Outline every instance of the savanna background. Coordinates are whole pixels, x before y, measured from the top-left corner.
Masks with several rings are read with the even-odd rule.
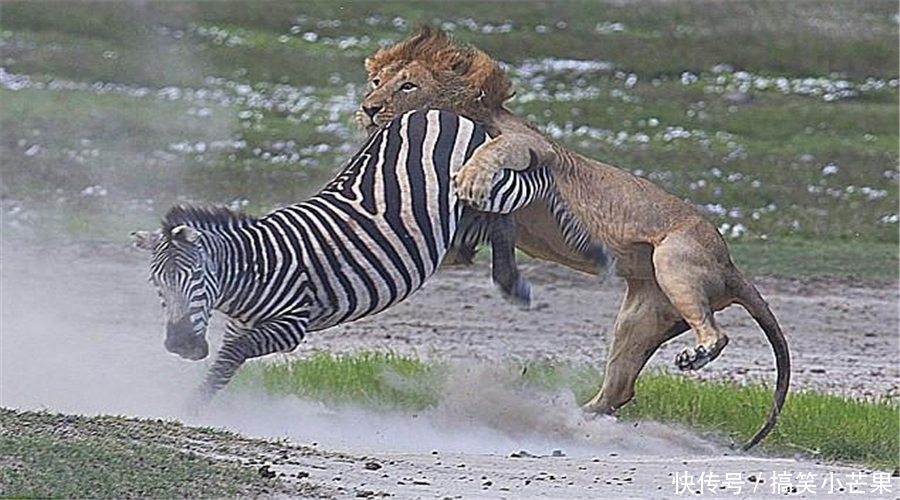
[[[180,417],[177,401],[200,378],[202,366],[187,366],[163,352],[157,301],[144,279],[145,257],[127,248],[130,230],[154,227],[172,202],[215,203],[257,214],[310,196],[343,165],[365,138],[352,116],[366,91],[364,58],[382,46],[403,39],[421,24],[432,24],[480,47],[503,63],[517,91],[508,106],[565,146],[643,176],[698,207],[724,234],[739,266],[768,286],[811,337],[793,337],[800,386],[839,398],[841,407],[823,421],[823,401],[811,402],[809,418],[774,435],[775,450],[892,469],[897,467],[897,369],[898,191],[898,5],[892,1],[811,1],[425,2],[45,1],[0,1],[0,211],[2,290],[2,406],[65,412]],[[296,375],[254,366],[235,385],[270,394],[299,394],[317,401],[335,398],[414,411],[441,405],[433,387],[450,377],[434,366],[452,358],[506,358],[540,387],[565,385],[573,390],[571,405],[588,396],[602,370],[602,351],[574,340],[529,347],[543,332],[514,325],[532,322],[544,329],[566,329],[603,346],[615,313],[618,291],[585,300],[557,294],[600,287],[596,282],[523,258],[548,293],[544,310],[492,316],[506,307],[491,291],[484,265],[438,282],[423,301],[379,320],[326,335],[314,348],[342,352],[348,359],[300,352]],[[0,465],[0,494],[18,496],[198,496],[281,492],[284,487],[239,457],[224,460],[184,443],[185,427],[148,430],[146,447],[132,448],[117,438],[138,432],[139,423],[114,419],[103,421],[3,410],[0,442]],[[691,392],[673,409],[637,405],[630,418],[671,420],[712,429],[738,440],[760,423],[769,390],[726,403],[716,391],[707,406],[737,406],[737,412],[700,415]],[[145,479],[125,488],[117,473],[85,474],[61,457],[74,454],[91,463],[135,469],[129,460],[140,457]],[[257,421],[241,426],[221,415],[192,421],[270,437],[280,432]],[[445,335],[417,338],[446,307],[448,294],[458,310]],[[680,390],[681,379],[660,373],[643,390],[664,399]],[[752,375],[768,376],[772,364],[763,343],[745,354]],[[585,324],[554,324],[552,311],[577,306]],[[502,341],[502,328],[486,338],[491,318],[523,334]],[[846,361],[845,349],[860,360],[832,377],[831,364]],[[843,419],[839,435],[821,435],[829,419]],[[813,365],[803,365],[804,341],[817,353]],[[746,398],[758,400],[758,413],[741,415]],[[726,370],[730,381],[747,382],[740,371]],[[79,439],[60,442],[60,426]],[[481,375],[469,375],[468,384],[478,387]],[[184,487],[185,478],[209,478]]]

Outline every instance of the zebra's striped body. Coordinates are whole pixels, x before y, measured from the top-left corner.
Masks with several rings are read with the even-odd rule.
[[[205,333],[211,309],[217,309],[230,318],[223,345],[205,383],[203,394],[210,396],[226,384],[237,368],[248,358],[295,349],[307,331],[319,330],[379,312],[407,297],[435,272],[467,220],[464,215],[474,210],[460,203],[452,186],[452,175],[488,137],[483,129],[464,117],[437,111],[408,113],[374,134],[340,174],[319,193],[307,201],[279,209],[259,219],[221,209],[174,207],[166,216],[158,240],[140,246],[154,250],[151,276],[165,302],[174,302],[179,294],[188,305],[170,308],[166,348],[195,360],[206,355]],[[493,193],[501,202],[490,209],[504,214],[519,208],[541,195],[539,183],[510,181],[518,173],[504,170]]]
[[[463,213],[471,210],[459,202],[451,185],[451,176],[487,137],[484,131],[468,120],[451,114],[433,111],[409,113],[374,135],[363,149],[337,177],[312,199],[272,213],[260,220],[261,225],[277,224],[284,232],[290,225],[299,228],[297,245],[303,249],[303,262],[313,288],[317,291],[317,304],[311,312],[308,330],[318,330],[378,312],[404,299],[436,271],[456,236]]]

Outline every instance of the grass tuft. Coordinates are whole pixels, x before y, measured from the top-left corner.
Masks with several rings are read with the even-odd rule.
[[[415,359],[388,352],[370,352],[349,356],[335,355],[324,352],[317,352],[301,361],[271,363],[267,362],[248,363],[239,373],[234,382],[238,387],[260,386],[267,392],[274,395],[292,395],[337,403],[355,403],[378,408],[418,409],[434,404],[439,370]]]

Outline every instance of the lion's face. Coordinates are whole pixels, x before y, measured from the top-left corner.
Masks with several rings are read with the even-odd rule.
[[[417,62],[400,62],[386,66],[369,78],[370,89],[357,112],[357,121],[370,133],[407,111],[428,108],[444,108],[449,105],[446,93],[440,91],[442,86],[429,69]]]
[[[468,117],[479,123],[489,123],[493,116],[502,111],[504,101],[510,97],[510,83],[497,63],[477,48],[454,43],[445,33],[423,26],[409,38],[388,47],[380,49],[365,62],[371,89],[364,99],[357,113],[358,122],[370,133],[402,114],[411,110],[440,109]]]

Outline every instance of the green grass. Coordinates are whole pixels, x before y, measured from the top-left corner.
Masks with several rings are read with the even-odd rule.
[[[868,402],[808,391],[790,393],[783,413],[774,429],[764,442],[764,449],[797,452],[823,460],[858,463],[885,468],[897,468],[900,451],[900,408],[896,402]],[[637,401],[621,410],[623,417],[629,419],[650,419],[665,422],[672,422],[718,433],[737,443],[746,442],[755,432],[763,420],[772,398],[772,388],[759,385],[742,386],[734,383],[702,382],[683,377],[657,373],[642,376],[637,385]]]
[[[756,241],[748,242],[730,242],[729,247],[732,253],[733,259],[740,269],[752,276],[769,276],[779,278],[835,278],[867,283],[896,283],[898,279],[898,257],[896,244],[849,240],[813,241],[794,238],[788,238],[773,242]]]
[[[322,352],[296,363],[248,363],[241,371],[235,382],[236,387],[243,388],[258,384],[269,393],[282,395],[291,394],[311,398],[336,402],[355,402],[374,407],[415,409],[434,403],[435,389],[440,380],[437,370],[414,359],[390,353],[363,353],[350,357],[338,357]]]
[[[393,18],[401,17],[413,25],[434,20],[457,21],[466,18],[460,12],[476,13],[479,23],[513,23],[519,43],[510,44],[502,35],[470,32],[462,27],[456,30],[506,60],[519,60],[531,56],[546,56],[613,60],[648,74],[677,74],[684,70],[700,70],[726,60],[751,71],[767,69],[817,75],[838,71],[868,77],[897,62],[896,25],[890,17],[897,12],[895,3],[885,0],[853,3],[836,0],[795,2],[789,7],[776,0],[753,0],[710,6],[708,2],[639,3],[619,5],[586,1],[558,3],[521,2],[512,10],[506,2],[388,2],[347,4],[319,0],[298,4],[290,2],[268,2],[256,6],[237,1],[217,2],[215,8],[198,2],[170,1],[145,5],[121,1],[116,5],[61,2],[42,2],[43,9],[24,1],[3,3],[5,29],[28,28],[96,38],[127,47],[139,46],[154,34],[136,20],[149,18],[165,26],[186,29],[191,22],[223,26],[241,26],[258,35],[254,40],[268,50],[279,45],[277,38],[264,33],[285,34],[299,16],[324,37],[337,37],[362,31],[397,35],[390,29]],[[620,22],[628,28],[622,33],[604,36],[594,33],[597,22]],[[340,20],[341,26],[316,27],[319,20]],[[542,24],[550,29],[540,37],[533,29]],[[380,16],[377,24],[365,24],[368,16]],[[812,24],[810,18],[826,21]],[[639,59],[630,55],[639,50]]]
[[[738,224],[747,231],[733,240],[737,260],[753,274],[785,276],[894,277],[898,250],[897,202],[900,192],[897,88],[872,89],[852,98],[828,102],[819,97],[751,88],[746,101],[736,104],[709,90],[714,65],[723,64],[769,78],[826,77],[859,86],[869,78],[888,80],[898,78],[896,4],[887,0],[782,2],[773,0],[655,2],[620,5],[603,2],[520,2],[512,10],[508,2],[332,2],[320,0],[305,2],[111,2],[3,2],[0,24],[5,70],[41,81],[110,82],[149,88],[145,97],[83,90],[0,90],[0,200],[17,208],[0,212],[4,221],[61,238],[120,238],[135,226],[156,220],[173,201],[245,205],[259,213],[312,195],[351,155],[364,139],[353,120],[353,109],[366,90],[363,62],[382,42],[404,39],[418,23],[452,25],[455,38],[474,43],[510,66],[517,85],[509,106],[546,130],[571,130],[554,137],[570,148],[637,173],[693,204],[724,209],[705,216],[719,227]],[[522,76],[518,66],[547,58],[609,61],[614,70]],[[156,97],[156,90],[168,87],[237,95],[233,85],[249,85],[259,94],[255,106],[236,99],[225,104]],[[173,151],[173,143],[242,142],[245,146],[196,154]],[[286,163],[271,161],[260,154],[292,140],[303,159]],[[658,135],[671,126],[692,132],[694,137],[668,141]],[[103,200],[84,196],[83,189],[100,184],[110,192]],[[619,134],[647,134],[650,140],[614,143]],[[597,24],[621,22],[622,32],[600,34]],[[560,94],[594,88],[591,96],[567,101]],[[683,85],[680,75],[687,71],[702,75],[703,80]],[[210,34],[213,30],[241,41],[232,47]],[[607,139],[575,133],[581,126]],[[507,26],[504,33],[485,33],[489,26]],[[341,49],[339,40],[367,40]],[[822,175],[824,165],[838,166],[835,174]],[[474,29],[459,12],[473,12]],[[192,112],[204,106],[212,114],[202,117]],[[634,73],[638,81],[626,85],[624,75]],[[538,91],[549,97],[528,101]],[[804,259],[807,251],[823,258]],[[276,92],[277,83],[293,86]],[[302,37],[315,32],[314,42]]]
[[[270,490],[279,492],[283,488],[275,481],[262,479],[254,468],[223,459],[214,459],[187,450],[190,440],[215,439],[225,443],[236,438],[225,432],[188,428],[172,422],[131,420],[118,417],[81,417],[19,411],[0,408],[0,498],[174,498],[253,497]]]
[[[367,353],[341,356],[316,352],[308,358],[289,362],[257,362],[246,365],[236,376],[233,391],[261,387],[271,394],[294,395],[337,403],[361,404],[382,409],[420,410],[438,402],[449,366],[429,363],[391,353]],[[893,401],[872,402],[810,392],[793,392],[790,396],[776,428],[761,445],[763,449],[776,453],[798,453],[824,460],[856,463],[885,468],[897,468],[900,451],[900,407]],[[759,384],[740,385],[733,383],[706,382],[660,372],[642,374],[638,382],[636,400],[621,410],[623,418],[631,420],[651,420],[681,424],[716,435],[720,441],[745,443],[764,421],[772,398],[772,389]],[[522,373],[521,383],[544,390],[570,389],[580,403],[587,401],[601,384],[601,373],[590,367],[542,363],[517,364],[514,368]]]

